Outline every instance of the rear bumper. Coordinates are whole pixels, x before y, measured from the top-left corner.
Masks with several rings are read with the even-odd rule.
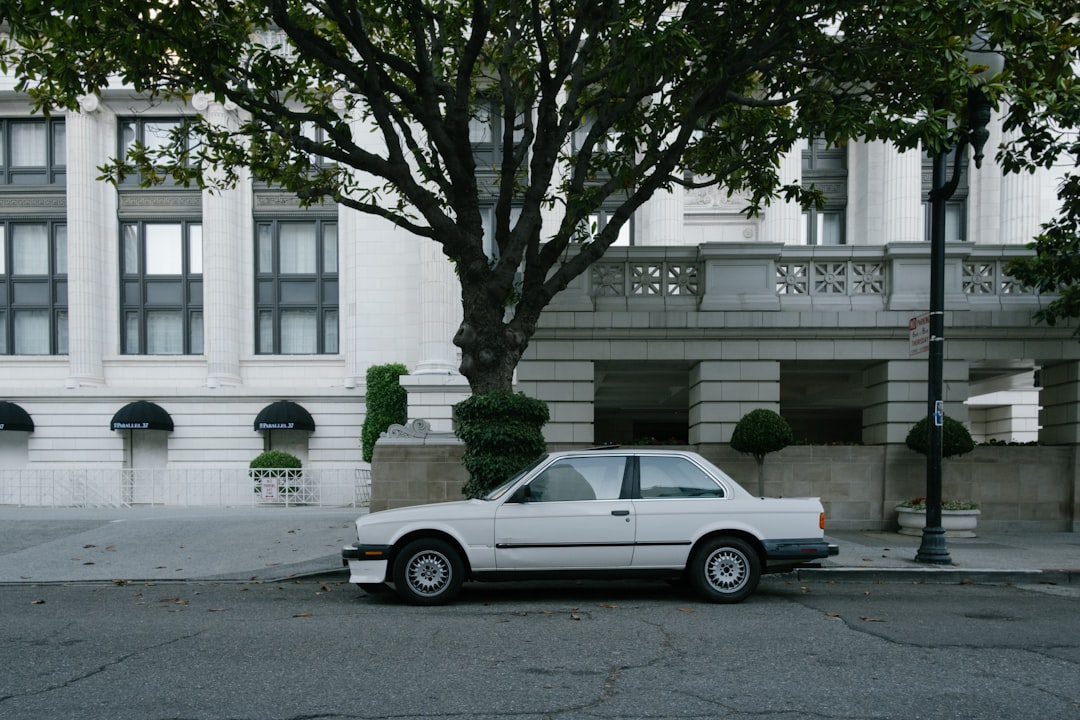
[[[828,543],[818,539],[783,539],[781,540],[768,540],[763,542],[767,561],[806,561],[839,555],[839,549],[837,545]]]

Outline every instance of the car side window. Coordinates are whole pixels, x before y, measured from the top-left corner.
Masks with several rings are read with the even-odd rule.
[[[725,497],[724,488],[702,469],[697,465],[685,458],[677,457],[657,457],[643,456],[639,458],[640,492],[641,498],[682,498],[699,497],[720,498]]]
[[[542,472],[530,484],[529,500],[533,502],[556,502],[590,500],[614,500],[620,497],[626,457],[612,456],[596,457],[572,457],[560,459]]]

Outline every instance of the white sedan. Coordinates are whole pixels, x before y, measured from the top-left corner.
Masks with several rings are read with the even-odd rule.
[[[753,592],[763,571],[787,570],[799,564],[837,554],[837,547],[824,542],[825,513],[818,498],[761,498],[751,495],[721,470],[694,452],[643,448],[568,451],[547,454],[481,499],[398,508],[364,515],[356,521],[357,542],[342,549],[343,562],[349,567],[351,582],[372,593],[391,585],[405,602],[421,605],[445,604],[456,597],[464,581],[648,577],[686,579],[707,602],[738,603]]]

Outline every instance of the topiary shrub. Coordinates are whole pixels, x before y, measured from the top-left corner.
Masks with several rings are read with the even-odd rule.
[[[249,465],[249,475],[254,479],[254,491],[257,495],[262,492],[262,485],[261,481],[265,478],[290,479],[295,477],[294,470],[302,469],[302,461],[297,457],[287,452],[276,450],[268,450],[253,458]],[[278,491],[285,493],[294,493],[299,489],[291,484],[278,482]]]
[[[738,452],[752,455],[757,462],[758,486],[758,495],[764,495],[764,480],[762,470],[765,454],[781,450],[793,442],[793,433],[787,421],[777,413],[769,409],[759,408],[748,413],[741,418],[734,429],[729,445]]]
[[[960,422],[946,415],[943,419],[942,434],[942,457],[946,458],[962,455],[972,451],[975,447],[975,443],[966,427]],[[906,447],[920,454],[926,455],[928,451],[928,429],[929,417],[924,417],[911,427],[905,441]]]
[[[550,416],[546,403],[519,393],[493,392],[474,395],[455,405],[456,434],[465,445],[462,462],[470,476],[463,489],[466,498],[480,497],[510,477],[546,451],[546,444],[541,431]]]
[[[375,445],[381,434],[394,424],[404,424],[407,420],[408,405],[407,392],[400,384],[400,376],[409,374],[404,364],[386,364],[369,367],[366,374],[366,414],[362,429],[362,457],[365,462],[371,462]]]

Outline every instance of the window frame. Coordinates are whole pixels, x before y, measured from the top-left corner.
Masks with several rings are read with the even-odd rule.
[[[186,219],[167,217],[127,219],[120,221],[119,250],[119,298],[120,354],[132,356],[201,356],[205,350],[202,252],[203,236],[201,219]],[[180,273],[147,272],[147,228],[151,226],[180,226]],[[148,326],[155,314],[172,312],[181,315],[182,340],[180,352],[151,352]],[[158,300],[153,297],[155,292],[166,290],[171,286],[176,286],[178,300]],[[133,266],[130,265],[129,228],[135,228],[136,257]],[[192,235],[193,228],[198,228],[198,271],[193,270],[195,245]],[[129,321],[133,316],[137,335],[133,343]]]
[[[66,125],[63,118],[8,117],[0,119],[0,186],[10,188],[20,188],[48,186],[62,186],[66,184]],[[13,128],[21,125],[30,125],[44,128],[44,149],[45,165],[13,165],[12,161],[15,144]]]
[[[338,219],[334,217],[290,217],[256,218],[254,225],[254,354],[260,356],[339,355],[341,351],[340,274],[340,227]],[[288,225],[313,225],[315,230],[314,267],[313,272],[282,272],[281,228]],[[283,329],[283,319],[293,312],[313,312],[315,316],[315,352],[286,352],[287,344]],[[270,268],[263,266],[263,228],[268,232]],[[333,228],[333,253],[328,255],[327,230]],[[268,316],[270,339],[266,339],[264,321]],[[328,259],[334,257],[333,270],[327,270]],[[328,330],[332,322],[334,327],[332,339]],[[299,296],[307,294],[307,301]]]
[[[967,216],[969,192],[969,168],[970,160],[965,146],[965,158],[961,164],[960,175],[955,191],[950,198],[945,201],[945,215],[946,219],[945,242],[968,242]],[[931,206],[929,195],[933,186],[933,172],[934,156],[924,152],[922,156],[922,174],[921,193],[924,225],[923,240],[929,242],[931,238],[932,227]],[[951,177],[955,166],[956,148],[952,147],[948,153],[946,163],[946,182]],[[949,232],[955,230],[954,234]]]
[[[67,220],[8,219],[0,221],[0,356],[60,356],[68,354],[68,317]],[[44,226],[48,244],[46,273],[15,273],[14,240],[15,233],[13,229],[21,226]],[[48,352],[18,352],[20,342],[16,319],[17,314],[24,311],[45,312],[48,318]]]
[[[136,168],[128,164],[128,150],[140,141],[146,147],[145,139],[147,128],[155,124],[166,124],[175,123],[179,128],[192,121],[191,116],[177,115],[152,116],[123,116],[117,118],[117,151],[119,160],[127,170],[126,174],[119,186],[124,189],[139,188],[144,178],[142,173],[136,172]],[[173,178],[167,177],[156,189],[171,189],[190,190]],[[125,140],[125,133],[128,125],[133,125],[135,129],[134,138],[130,140]],[[190,135],[187,140],[188,150],[191,145]]]
[[[847,245],[846,221],[848,198],[847,188],[848,168],[847,145],[828,145],[822,136],[807,141],[807,145],[801,152],[802,183],[803,188],[816,187],[827,190],[824,206],[820,210],[813,207],[803,210],[804,225],[802,229],[805,245]],[[838,229],[835,235],[826,237],[825,223],[832,219]],[[825,240],[835,237],[835,242]]]

